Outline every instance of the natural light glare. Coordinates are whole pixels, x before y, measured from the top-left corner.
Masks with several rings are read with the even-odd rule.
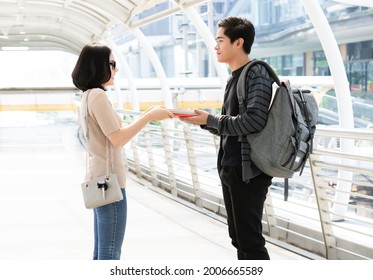
[[[74,54],[58,51],[0,51],[0,77],[0,88],[6,88],[39,87],[60,87],[73,86],[71,80],[71,73],[77,58]]]

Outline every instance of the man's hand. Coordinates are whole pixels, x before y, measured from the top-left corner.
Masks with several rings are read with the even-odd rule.
[[[196,125],[203,125],[207,124],[207,120],[209,113],[205,111],[196,109],[196,110],[193,111],[197,114],[197,116],[187,117],[180,117],[179,119],[182,121]]]

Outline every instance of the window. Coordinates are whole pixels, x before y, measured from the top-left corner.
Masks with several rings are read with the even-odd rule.
[[[224,2],[215,2],[213,3],[214,11],[219,14],[225,13],[224,12]]]

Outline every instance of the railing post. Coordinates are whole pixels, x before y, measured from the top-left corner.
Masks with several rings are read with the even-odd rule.
[[[137,177],[142,178],[142,174],[140,160],[138,151],[137,146],[137,137],[134,137],[131,141],[131,146],[133,154],[134,162],[135,166],[136,174]]]
[[[184,135],[185,140],[187,149],[187,153],[192,179],[193,184],[195,199],[195,204],[200,207],[204,206],[203,205],[201,197],[200,182],[199,182],[197,165],[196,163],[196,159],[194,151],[193,142],[190,129],[188,125],[183,125]]]
[[[264,205],[265,212],[265,215],[268,227],[268,234],[271,238],[278,239],[277,222],[275,214],[273,207],[272,201],[271,194],[269,191]]]
[[[311,154],[309,158],[311,174],[312,176],[315,194],[315,196],[317,201],[318,209],[322,231],[324,241],[325,249],[325,255],[326,259],[337,259],[336,240],[333,232],[331,216],[329,208],[328,200],[326,191],[323,185],[323,179],[322,172],[321,168],[316,165],[320,160],[320,156],[313,154]]]
[[[219,137],[216,135],[212,135],[215,148],[216,152],[216,155],[218,155],[218,153],[220,145],[220,137]]]
[[[145,143],[148,156],[149,167],[151,178],[152,185],[157,186],[158,186],[157,174],[154,162],[153,152],[151,139],[150,138],[149,126],[148,125],[143,128],[143,131],[145,139]]]
[[[170,138],[168,134],[167,124],[163,122],[161,122],[161,129],[164,148],[166,162],[168,170],[169,180],[170,187],[172,195],[177,196],[177,188],[176,177],[174,172],[173,163],[173,155],[170,143]]]
[[[125,148],[122,148],[121,153],[122,157],[124,161],[125,167],[125,171],[128,172],[129,170],[129,162],[127,157],[127,153]]]

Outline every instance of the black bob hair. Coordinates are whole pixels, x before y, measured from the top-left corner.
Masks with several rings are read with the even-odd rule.
[[[104,90],[103,84],[110,80],[111,76],[111,71],[109,62],[110,58],[111,50],[110,48],[101,44],[95,43],[86,45],[82,50],[79,56],[76,64],[72,73],[72,80],[74,85],[79,89],[83,91],[94,88],[100,88]]]

